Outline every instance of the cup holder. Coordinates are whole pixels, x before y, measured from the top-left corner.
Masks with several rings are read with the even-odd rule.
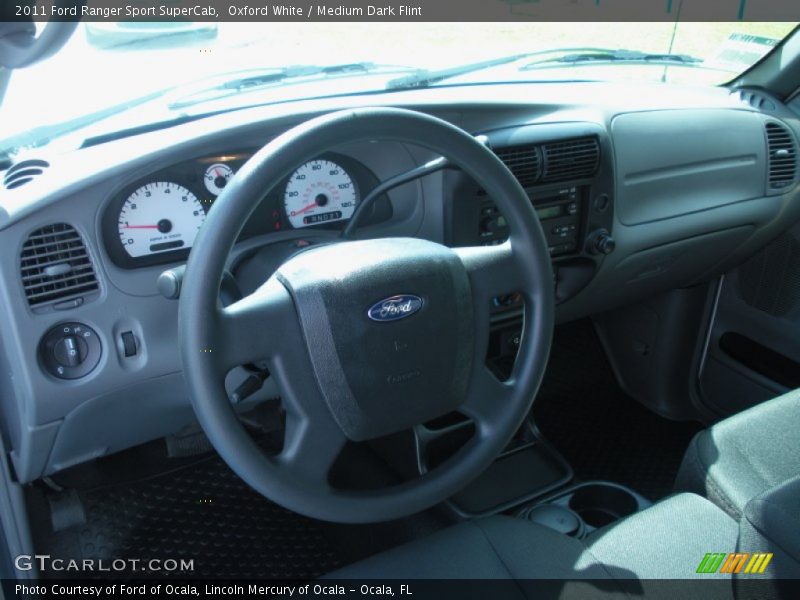
[[[599,481],[581,484],[538,503],[524,508],[516,514],[521,517],[528,519],[575,537],[582,537],[595,530],[610,524],[650,506],[650,502],[640,495],[627,488],[613,483]],[[570,513],[577,516],[581,522],[577,527],[571,526],[568,533],[560,523],[554,522],[542,507],[560,507],[559,515]],[[543,515],[549,518],[538,518]]]
[[[586,524],[592,527],[597,528],[607,525],[624,517],[631,515],[639,510],[639,503],[634,495],[629,491],[623,488],[604,484],[593,484],[578,488],[569,500],[568,506],[583,519]]]

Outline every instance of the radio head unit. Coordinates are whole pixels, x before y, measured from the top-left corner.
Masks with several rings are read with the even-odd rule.
[[[582,206],[587,195],[587,186],[571,186],[545,191],[529,190],[528,194],[540,220],[546,236],[551,255],[559,256],[580,251]],[[478,223],[473,231],[461,230],[458,239],[451,240],[454,245],[491,245],[503,243],[508,238],[508,224],[492,200],[484,196],[480,202]]]

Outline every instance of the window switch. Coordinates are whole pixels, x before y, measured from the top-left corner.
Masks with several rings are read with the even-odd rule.
[[[121,332],[121,339],[123,344],[124,352],[124,356],[127,357],[135,356],[137,352],[136,341],[133,332],[129,331]]]

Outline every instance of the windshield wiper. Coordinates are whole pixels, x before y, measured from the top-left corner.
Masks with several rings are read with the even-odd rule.
[[[368,62],[357,62],[323,66],[317,65],[298,65],[254,71],[243,71],[238,76],[196,89],[168,103],[167,108],[175,110],[218,99],[283,83],[290,80],[301,80],[307,78],[317,78],[357,76],[363,74],[389,73],[409,71],[412,67],[393,65],[385,65]]]
[[[558,48],[515,54],[488,60],[437,70],[420,70],[410,75],[391,80],[387,84],[387,89],[408,89],[418,87],[425,87],[455,77],[540,56],[559,55],[555,57],[533,62],[524,66],[519,70],[533,70],[538,65],[568,66],[574,64],[582,64],[604,62],[621,62],[628,61],[630,65],[635,63],[692,65],[703,62],[698,58],[686,55],[670,54],[653,54],[621,49],[611,49],[599,47],[576,47],[574,48]]]
[[[560,56],[532,62],[521,67],[520,71],[532,70],[548,66],[561,67],[568,65],[607,64],[649,64],[690,66],[698,65],[704,61],[697,57],[683,54],[661,53],[648,53],[640,51],[623,49],[613,50],[606,50],[598,49],[586,51],[573,52]]]
[[[533,56],[539,53],[523,53],[472,63],[457,66],[438,70],[430,70],[422,69],[410,75],[390,80],[386,86],[386,90],[401,89],[408,89],[418,87],[425,87],[443,80],[478,71],[515,62]]]

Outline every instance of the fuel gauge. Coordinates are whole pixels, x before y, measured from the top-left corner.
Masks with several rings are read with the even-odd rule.
[[[216,163],[211,165],[206,169],[204,177],[205,186],[210,193],[216,196],[219,195],[233,176],[234,172],[231,167],[223,163]]]

